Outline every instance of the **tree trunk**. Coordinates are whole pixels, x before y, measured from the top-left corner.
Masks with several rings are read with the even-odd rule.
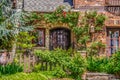
[[[11,62],[13,62],[15,56],[16,50],[16,40],[15,43],[13,45],[11,56]]]

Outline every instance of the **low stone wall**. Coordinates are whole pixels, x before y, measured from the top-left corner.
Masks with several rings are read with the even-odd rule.
[[[1,52],[0,55],[0,64],[4,65],[5,64],[6,64],[8,60],[7,53],[8,52]]]
[[[8,63],[12,63],[13,61],[14,56],[12,52],[6,52],[2,51],[4,52],[0,52],[0,65],[4,65]]]
[[[115,76],[114,75],[106,74],[105,73],[86,73],[82,76],[82,80],[117,80],[117,79],[115,79]],[[118,79],[119,80],[119,79]]]

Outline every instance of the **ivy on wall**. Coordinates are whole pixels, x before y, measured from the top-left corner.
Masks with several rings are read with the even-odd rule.
[[[99,14],[96,12],[95,11],[91,12],[85,12],[84,15],[80,14],[80,12],[75,12],[69,11],[65,12],[64,9],[64,7],[59,7],[59,8],[54,11],[55,12],[49,13],[38,13],[40,14],[36,13],[31,13],[33,14],[31,19],[32,19],[33,24],[35,24],[39,22],[44,21],[46,24],[47,26],[48,24],[52,25],[56,24],[57,26],[60,22],[61,23],[65,24],[64,23],[68,25],[74,33],[76,37],[77,47],[83,47],[82,49],[84,48],[86,51],[88,47],[87,48],[87,43],[88,41],[92,41],[93,45],[96,44],[97,46],[97,43],[100,44],[100,47],[103,47],[103,44],[100,42],[96,41],[96,39],[94,38],[92,38],[95,33],[98,33],[103,30],[104,23],[106,18],[105,15],[101,14]],[[92,45],[91,43],[91,47],[92,49]],[[41,24],[43,23],[38,23]],[[90,49],[89,51],[91,51]]]
[[[49,23],[55,24],[64,23],[68,24],[68,26],[72,28],[73,27],[77,26],[79,14],[79,12],[72,12],[70,11],[66,12],[62,9],[64,9],[64,7],[59,7],[56,11],[50,14],[51,13],[44,14],[44,17],[48,24]]]
[[[77,41],[80,46],[80,49],[84,49],[88,51],[88,53],[93,54],[99,53],[101,48],[104,48],[105,46],[103,43],[97,40],[98,34],[96,38],[95,36],[96,33],[100,33],[103,29],[104,23],[106,19],[105,15],[101,14],[98,14],[98,13],[94,11],[95,12],[85,12],[85,13],[82,17],[81,15],[81,20],[79,21],[80,23],[79,27],[74,27],[73,30],[76,35]],[[88,47],[87,45],[89,40],[90,42],[91,40],[91,45]]]
[[[46,25],[51,24],[52,25],[56,24],[63,23],[67,24],[70,28],[72,28],[76,26],[77,26],[78,22],[79,12],[72,12],[70,11],[66,12],[64,11],[64,7],[58,7],[54,12],[50,13],[37,13],[35,12],[31,13],[31,17],[27,19],[26,18],[26,23],[29,24],[35,25],[38,24],[42,24],[42,22],[45,22]]]

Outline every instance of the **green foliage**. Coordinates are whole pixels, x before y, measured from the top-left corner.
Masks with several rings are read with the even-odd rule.
[[[53,51],[44,50],[46,51],[39,50],[35,51],[35,54],[40,57],[43,61],[47,61],[53,63],[64,64],[64,61],[69,61],[70,59],[69,55],[70,57],[69,53],[71,52],[65,50],[59,49],[57,49]]]
[[[75,33],[77,41],[77,44],[79,44],[78,48],[79,47],[83,47],[84,46],[87,50],[88,46],[87,48],[87,42],[91,40],[92,41],[96,42],[97,37],[96,39],[94,39],[92,38],[92,34],[94,34],[102,30],[102,29],[104,25],[105,20],[105,18],[106,20],[105,15],[101,14],[96,13],[98,12],[92,11],[91,12],[87,12],[83,15],[85,16],[81,16],[81,20],[79,20],[80,25],[78,26],[80,27],[74,27],[72,28],[74,33]],[[91,32],[91,26],[94,26],[94,33]]]
[[[25,73],[15,73],[17,74],[9,75],[4,75],[0,77],[0,80],[48,80],[48,78],[44,75],[41,73],[27,73],[29,74]]]
[[[78,79],[77,78],[81,77],[81,76],[84,72],[86,69],[86,60],[84,58],[83,59],[81,55],[75,55],[68,64],[68,66],[67,64],[68,71],[69,69],[72,74],[71,74],[74,78]]]
[[[59,23],[67,23],[70,27],[74,27],[77,26],[79,14],[78,12],[70,12],[72,11],[65,12],[63,11],[64,7],[62,5],[60,8],[59,6],[57,10],[56,8],[56,11],[52,13],[44,14],[45,21],[48,21],[46,22],[54,24]]]
[[[39,72],[41,69],[41,64],[39,63],[40,64],[36,64],[33,69],[34,72]]]
[[[14,40],[13,42],[14,38],[10,36],[6,37],[3,37],[6,39],[0,39],[0,49],[5,50],[5,49],[9,51],[12,49],[12,46],[14,42]]]
[[[98,57],[88,57],[87,60],[87,65],[88,63],[87,69],[88,71],[93,72],[107,72],[107,66],[109,62],[109,59],[105,57],[100,57],[102,58]]]
[[[89,56],[95,56],[99,55],[100,50],[101,48],[105,48],[105,44],[101,43],[103,42],[96,41],[96,42],[91,43],[90,47],[87,49],[88,55]]]
[[[8,51],[11,50],[12,45],[13,41],[11,41],[15,39],[10,35],[13,35],[9,32],[5,31],[0,31],[1,37],[0,35],[0,49],[7,49]],[[10,16],[10,12],[12,12],[8,9],[12,7],[8,4],[11,4],[11,2],[7,0],[3,0],[1,1],[0,2],[0,25]],[[5,26],[7,27],[5,28],[10,29],[11,25],[12,27],[11,23],[10,23]],[[2,35],[4,35],[6,36],[3,36],[2,38]],[[3,28],[2,26],[1,29]],[[7,14],[6,12],[7,10]],[[4,34],[8,34],[6,35]],[[3,8],[4,8],[4,9],[3,10]],[[8,14],[9,14],[9,15],[8,16]]]
[[[68,52],[72,50],[67,51],[65,50],[57,49],[54,51],[47,51],[49,50],[43,51],[39,50],[35,51],[35,54],[40,57],[43,61],[51,62],[52,63],[61,65],[66,67],[66,70],[69,70],[72,74],[74,77],[75,79],[77,75],[77,77],[81,76],[81,74],[85,71],[86,67],[86,63],[85,59],[83,59],[80,55],[76,55],[73,57],[69,54],[72,52]],[[60,75],[62,72],[62,71],[58,74]]]
[[[22,72],[23,70],[22,66],[21,66],[18,64],[14,62],[13,63],[4,65],[0,65],[0,73],[3,74],[13,74],[18,72]]]
[[[31,12],[27,18],[23,18],[23,22],[24,21],[26,25],[35,25],[39,22],[37,21],[40,21],[44,19],[42,14],[39,14],[35,12],[32,12],[32,14]]]
[[[15,41],[15,35],[20,31],[29,31],[33,29],[31,26],[27,25],[26,24],[24,19],[26,19],[30,16],[29,15],[28,13],[20,12],[14,12],[13,14],[12,4],[11,0],[1,0],[0,3],[0,49],[7,49],[9,51],[11,50],[13,42]]]
[[[110,59],[110,60],[107,66],[108,70],[106,71],[109,73],[115,74],[120,76],[120,51],[116,51],[118,52],[114,53]]]
[[[27,32],[20,32],[17,37],[17,45],[18,47],[21,51],[24,50],[22,51],[27,50],[31,50],[34,45],[32,42],[32,41],[34,38],[34,36],[31,36],[33,35]]]
[[[66,77],[66,72],[62,69],[58,67],[58,68],[55,69],[53,73],[53,75],[57,77],[58,78],[62,78]]]
[[[88,66],[87,65],[87,70],[91,72],[103,72],[111,74],[119,75],[120,77],[120,51],[119,51],[115,53],[109,58],[103,57],[99,58],[101,57],[94,57],[92,56],[87,58],[87,62]]]
[[[106,18],[104,15],[98,15],[96,18],[95,26],[96,24],[95,30],[97,31],[102,30],[102,27],[100,27],[104,25],[104,22]]]

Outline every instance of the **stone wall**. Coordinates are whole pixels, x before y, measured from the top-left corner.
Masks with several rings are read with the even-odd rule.
[[[120,29],[120,16],[117,16],[111,13],[106,11],[105,9],[104,11],[105,4],[105,0],[74,0],[73,3],[74,8],[73,8],[74,10],[73,11],[76,9],[80,11],[81,13],[82,9],[84,11],[88,9],[89,10],[91,9],[89,9],[90,7],[88,6],[95,7],[99,7],[98,10],[98,12],[103,14],[107,16],[107,21],[106,19],[105,25],[102,32],[100,33],[95,34],[96,37],[97,35],[97,40],[103,42],[101,43],[107,44],[107,38],[106,40],[107,36],[107,32],[106,34],[107,30],[106,32],[107,28],[113,27],[111,28],[117,28],[119,27]],[[45,28],[46,29],[46,33],[44,34],[46,34],[45,39],[46,37],[45,42],[45,47],[41,49],[49,49],[49,31],[54,28],[60,27],[64,28],[68,28],[69,30],[69,26],[65,24],[59,24],[53,25],[45,24],[44,26],[44,23],[42,24],[43,23],[39,24],[39,23],[35,25],[41,28]],[[18,8],[21,8],[22,7],[21,2],[22,4],[22,0],[17,0],[17,2],[19,2],[17,5]],[[71,31],[72,36],[71,34],[71,44],[74,40],[75,42],[74,35]],[[107,50],[103,51],[103,53],[108,53],[105,51]],[[80,8],[81,7],[83,8]]]
[[[74,0],[74,10],[76,10],[82,12],[84,14],[85,11],[87,10],[91,11],[89,10],[96,10],[98,13],[106,15],[106,18],[105,25],[102,32],[100,33],[95,34],[96,37],[97,35],[97,40],[102,42],[102,43],[106,44],[106,47],[104,51],[100,53],[102,54],[103,53],[108,56],[109,56],[111,55],[107,53],[109,53],[108,50],[110,49],[107,49],[107,42],[108,44],[107,37],[107,29],[110,28],[120,28],[120,16],[119,16],[115,14],[117,12],[119,12],[116,10],[120,10],[118,8],[114,9],[108,9],[113,11],[115,10],[115,12],[115,13],[114,13],[108,11],[107,10],[106,8],[107,4],[106,5],[105,0]],[[90,44],[91,43],[88,43],[88,47]]]
[[[103,73],[86,73],[82,76],[82,80],[116,80],[114,75],[107,74]]]
[[[103,6],[104,4],[104,0],[74,0],[74,7],[75,9],[80,7],[81,6]]]

